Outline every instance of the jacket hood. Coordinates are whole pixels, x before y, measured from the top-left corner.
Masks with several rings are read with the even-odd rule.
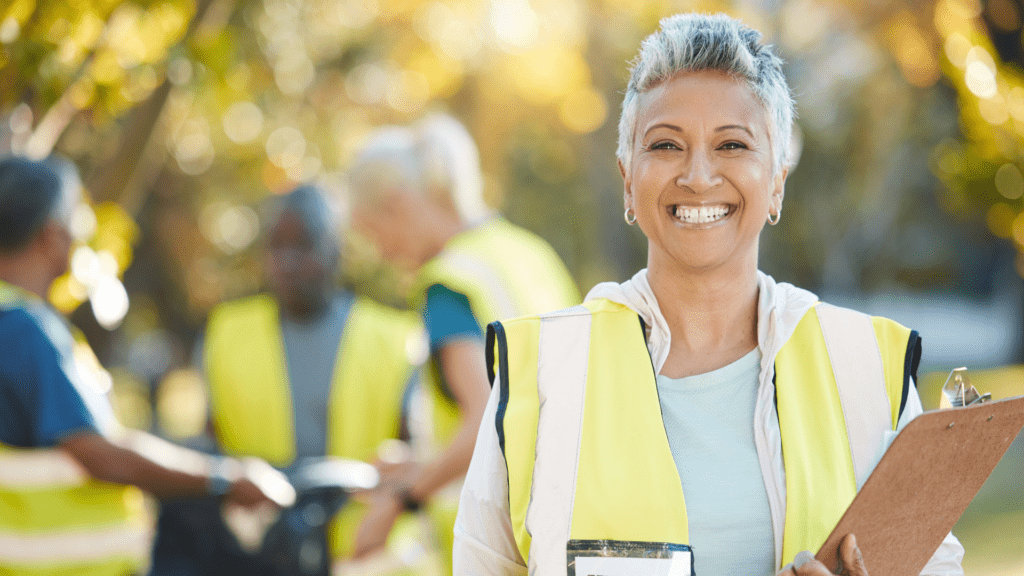
[[[758,343],[762,353],[762,378],[774,363],[774,359],[779,350],[792,334],[798,322],[818,300],[815,294],[787,283],[778,283],[769,275],[758,270],[757,279],[759,291],[758,300]],[[632,278],[622,283],[608,282],[598,284],[587,294],[585,301],[604,298],[623,305],[635,311],[649,328],[648,346],[656,372],[660,372],[670,350],[671,334],[666,320],[661,312],[657,299],[650,286],[646,268],[636,273]]]

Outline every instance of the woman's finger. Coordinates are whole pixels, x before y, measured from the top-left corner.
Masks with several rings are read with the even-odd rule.
[[[862,554],[857,544],[855,534],[848,534],[841,543],[840,548],[840,555],[842,559],[842,565],[841,576],[869,576],[865,566]]]
[[[796,576],[831,576],[832,574],[825,566],[814,558],[814,555],[807,551],[802,551],[795,556],[793,563],[793,571]]]

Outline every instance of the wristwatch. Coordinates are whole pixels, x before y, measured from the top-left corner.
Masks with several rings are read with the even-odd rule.
[[[211,468],[210,474],[207,480],[207,491],[212,496],[219,497],[223,496],[229,492],[234,481],[228,475],[229,464],[226,458],[216,458]]]

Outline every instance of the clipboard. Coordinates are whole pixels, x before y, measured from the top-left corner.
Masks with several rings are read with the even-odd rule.
[[[1024,396],[967,407],[929,411],[911,421],[898,435],[817,554],[816,559],[835,572],[839,563],[839,544],[848,533],[855,533],[868,573],[892,576],[917,576],[981,488],[1024,425]]]

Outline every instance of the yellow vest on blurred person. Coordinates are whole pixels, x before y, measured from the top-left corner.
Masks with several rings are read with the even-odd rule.
[[[440,284],[467,297],[473,314],[483,328],[493,321],[561,309],[579,303],[580,296],[574,282],[557,254],[548,243],[534,234],[497,217],[457,235],[445,245],[444,250],[419,270],[412,294],[412,308],[421,311],[425,305],[426,293],[431,286]],[[438,367],[431,363],[430,370],[434,383],[434,423],[439,441],[447,442],[456,431],[458,417],[458,407],[443,393],[442,380]]]
[[[532,574],[537,566],[564,566],[567,540],[611,540],[689,544],[687,517],[682,486],[663,423],[655,375],[643,325],[635,311],[603,298],[563,311],[493,324],[489,329],[491,371],[499,376],[498,437],[508,470],[509,508],[515,541]],[[799,550],[818,550],[856,494],[858,479],[868,474],[885,434],[897,427],[919,351],[917,335],[893,321],[820,304],[810,307],[774,359],[777,410],[785,472],[786,494],[781,564],[790,563]]]
[[[294,461],[296,452],[292,402],[277,302],[269,296],[257,296],[220,305],[212,313],[206,333],[205,354],[206,371],[211,391],[211,410],[218,441],[223,450],[230,455],[259,457],[278,467],[286,467]],[[387,308],[364,298],[355,298],[343,330],[334,368],[332,387],[327,408],[327,455],[372,462],[381,442],[398,437],[403,393],[414,368],[412,358],[422,346],[422,330],[412,315]],[[364,511],[362,506],[352,502],[335,519],[331,537],[331,547],[337,557],[349,556],[357,527]]]
[[[137,572],[144,567],[149,554],[150,543],[142,492],[135,487],[106,483],[92,479],[72,457],[59,448],[41,449],[17,448],[0,444],[0,573],[18,576],[53,576],[71,574],[78,576],[121,576]],[[38,298],[0,281],[0,309],[26,308]],[[75,367],[85,381],[101,376],[93,373],[99,366],[87,345],[78,342],[74,354]]]

